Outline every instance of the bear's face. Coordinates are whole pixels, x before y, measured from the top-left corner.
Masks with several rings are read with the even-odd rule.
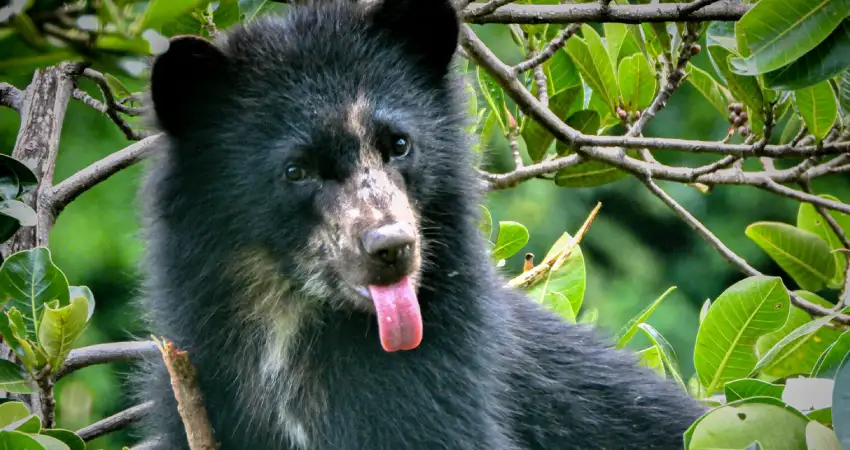
[[[440,244],[427,239],[430,196],[452,185],[450,166],[465,159],[451,156],[465,149],[456,148],[460,130],[454,112],[458,107],[448,79],[449,65],[457,43],[458,22],[449,0],[391,0],[365,10],[345,2],[294,10],[285,21],[264,20],[231,32],[220,46],[195,37],[177,38],[152,67],[151,92],[158,122],[172,140],[174,156],[189,171],[196,167],[211,176],[196,175],[198,185],[191,189],[229,204],[228,227],[277,261],[290,286],[311,301],[327,302],[334,307],[371,311],[388,322],[416,322],[418,314],[417,287],[429,246]],[[382,339],[387,349],[413,348],[418,342],[415,328],[392,328]]]

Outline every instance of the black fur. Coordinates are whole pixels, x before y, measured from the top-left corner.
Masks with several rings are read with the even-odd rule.
[[[300,423],[309,449],[399,449],[518,450],[682,448],[682,433],[704,410],[679,387],[638,366],[633,355],[612,348],[586,328],[568,325],[518,292],[507,290],[487,254],[485,240],[477,228],[480,187],[463,127],[467,122],[461,89],[448,68],[457,40],[458,23],[448,0],[389,0],[370,11],[342,2],[294,7],[288,18],[262,20],[232,32],[217,48],[191,38],[180,40],[153,65],[152,95],[159,124],[169,137],[149,172],[145,190],[148,244],[146,309],[153,334],[167,337],[188,351],[197,367],[212,421],[223,450],[296,449],[282,423]],[[406,195],[417,212],[423,252],[418,294],[424,323],[424,339],[416,350],[387,353],[379,345],[374,315],[347,303],[337,280],[320,280],[333,288],[327,298],[317,299],[299,270],[307,256],[306,241],[321,224],[323,210],[339,207],[330,193],[352,173],[360,144],[341,128],[341,110],[356,102],[363,95],[412,138],[416,154],[386,171],[401,174]],[[146,422],[146,436],[163,436],[164,449],[188,449],[167,376],[156,358],[141,375],[137,396],[161,402]],[[268,363],[266,354],[271,316],[261,310],[301,316],[286,364],[269,382],[255,376]],[[299,157],[324,181],[315,185],[282,182],[284,161]],[[257,249],[252,262],[240,270],[237,255],[245,249]],[[249,291],[276,293],[261,308]],[[282,420],[279,406],[286,401],[293,416]],[[262,284],[263,277],[281,279]]]

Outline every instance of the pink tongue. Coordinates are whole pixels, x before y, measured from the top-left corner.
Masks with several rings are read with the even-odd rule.
[[[421,343],[423,331],[422,322],[418,301],[410,279],[406,276],[392,285],[372,285],[368,286],[377,314],[381,343],[386,352],[391,352],[401,350],[410,350],[416,348]]]

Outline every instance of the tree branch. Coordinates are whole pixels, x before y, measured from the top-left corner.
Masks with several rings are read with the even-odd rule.
[[[688,211],[664,191],[649,177],[637,177],[655,196],[660,199],[684,221],[719,252],[729,262],[748,276],[754,276],[763,275],[730,249],[706,227]],[[798,307],[815,316],[824,316],[832,314],[830,310],[821,306],[808,301],[788,290],[793,304]],[[840,315],[834,320],[844,325],[850,325],[850,316]]]
[[[58,215],[70,202],[95,185],[107,179],[119,171],[140,161],[153,151],[156,145],[162,138],[161,133],[147,137],[92,164],[69,177],[54,187],[51,192],[52,206],[55,214]]]
[[[5,83],[0,83],[0,106],[7,107],[20,112],[24,93],[11,84],[3,82]]]
[[[565,46],[567,40],[575,34],[580,28],[580,24],[571,24],[560,32],[555,38],[553,38],[541,52],[533,57],[519,63],[513,67],[513,71],[518,74],[525,71],[538,67],[554,56],[556,52]]]
[[[137,422],[154,407],[155,401],[147,401],[99,421],[93,424],[78,430],[76,432],[83,440],[87,442]]]
[[[557,24],[587,22],[614,22],[636,24],[648,22],[737,21],[749,10],[750,5],[737,4],[727,1],[694,9],[693,4],[662,3],[639,5],[605,5],[598,3],[545,5],[541,4],[512,4],[499,7],[491,12],[483,13],[494,0],[484,5],[470,5],[461,13],[464,22],[478,24],[493,23],[536,24]]]
[[[152,133],[133,130],[132,128],[121,115],[121,113],[132,115],[137,115],[142,113],[141,109],[129,108],[117,102],[114,94],[110,88],[104,75],[90,68],[86,68],[81,75],[90,79],[96,83],[102,94],[104,99],[103,104],[99,104],[96,100],[92,99],[86,103],[102,113],[106,114],[119,128],[128,140],[138,140],[150,135]],[[84,96],[89,96],[83,92]]]
[[[705,7],[718,2],[720,0],[697,0],[685,5],[682,9],[683,14],[691,14]]]
[[[155,355],[159,352],[152,341],[131,341],[129,342],[122,342],[99,344],[72,350],[61,369],[55,374],[55,378],[59,379],[77,370],[94,365],[115,362],[129,361],[149,356]]]

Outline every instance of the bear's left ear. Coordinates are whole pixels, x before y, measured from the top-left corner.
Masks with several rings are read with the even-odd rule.
[[[459,26],[459,19],[456,11],[450,0],[379,0],[379,4],[373,6],[369,14],[374,25],[388,32],[392,38],[399,40],[410,54],[418,59],[429,69],[435,70],[441,74],[446,72],[458,44]]]

